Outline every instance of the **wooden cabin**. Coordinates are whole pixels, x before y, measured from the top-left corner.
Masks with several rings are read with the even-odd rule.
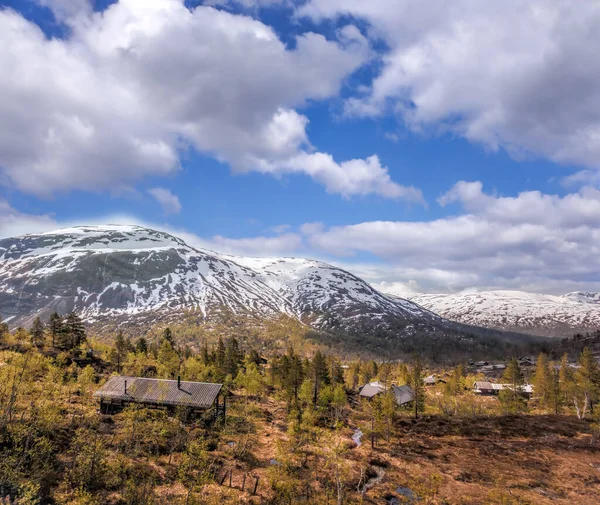
[[[414,391],[408,385],[398,386],[392,384],[389,389],[394,395],[396,404],[399,406],[404,406],[415,400],[414,399]],[[371,382],[359,388],[359,396],[370,400],[380,394],[384,394],[386,390],[382,384],[378,382]]]
[[[178,409],[187,409],[188,415],[197,417],[206,415],[215,419],[220,416],[225,417],[226,401],[224,395],[220,404],[222,384],[182,381],[178,378],[177,380],[168,380],[148,378],[123,376],[113,376],[93,395],[100,400],[100,412],[104,414],[112,414],[120,411],[128,405],[133,404],[139,404],[151,408],[161,408],[173,413]]]

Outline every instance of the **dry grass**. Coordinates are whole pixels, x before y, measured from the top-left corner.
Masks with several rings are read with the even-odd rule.
[[[600,503],[600,449],[589,446],[588,424],[573,417],[549,416],[503,416],[477,419],[464,419],[429,417],[418,421],[406,420],[398,422],[393,440],[374,451],[391,463],[381,484],[369,494],[367,503],[385,503],[384,497],[394,495],[398,486],[409,488],[422,498],[425,503],[454,504],[568,504],[595,505]],[[365,447],[358,450],[369,454],[370,448]]]

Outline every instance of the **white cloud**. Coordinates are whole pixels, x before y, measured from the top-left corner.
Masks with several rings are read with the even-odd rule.
[[[201,240],[196,243],[202,243],[204,247],[214,250],[221,253],[243,256],[260,256],[265,257],[283,255],[289,255],[303,248],[303,242],[301,237],[293,233],[286,233],[273,237],[266,237],[262,236],[247,238],[230,238],[219,236],[215,236],[207,240]]]
[[[281,227],[275,236],[226,237],[222,236],[203,237],[163,223],[149,223],[130,216],[107,216],[82,222],[58,222],[50,216],[29,215],[15,210],[5,201],[0,200],[0,236],[10,236],[76,225],[113,223],[136,224],[166,231],[182,238],[191,245],[233,255],[264,256],[294,255],[318,259],[335,264],[363,278],[386,292],[458,292],[468,289],[522,289],[527,291],[560,294],[575,290],[600,291],[600,190],[585,187],[576,193],[560,196],[531,191],[508,197],[485,193],[480,182],[458,182],[439,201],[457,206],[455,215],[429,221],[414,222],[400,221],[375,221],[343,226],[326,227],[323,223],[305,223],[296,234]]]
[[[348,113],[368,116],[396,112],[402,124],[416,132],[449,131],[492,149],[504,148],[516,157],[532,154],[562,163],[581,165],[595,170],[600,169],[600,62],[596,49],[600,46],[600,3],[574,0],[508,0],[497,2],[470,0],[368,0],[310,0],[299,9],[299,14],[318,20],[348,15],[368,21],[372,39],[382,38],[390,49],[382,57],[382,69],[365,95],[349,99],[347,106]]]
[[[378,283],[415,281],[423,289],[429,291],[456,291],[471,287],[508,287],[560,292],[584,286],[588,289],[600,289],[600,191],[593,188],[584,188],[578,192],[564,196],[548,195],[536,191],[520,193],[517,197],[500,197],[484,193],[481,183],[460,182],[439,199],[442,204],[458,203],[464,210],[453,216],[426,222],[378,221],[318,230],[306,237],[313,249],[347,259],[359,253],[373,254],[385,261],[385,265],[360,266],[371,281]]]
[[[338,163],[327,153],[314,152],[306,133],[308,118],[294,110],[312,100],[323,100],[336,96],[346,78],[372,56],[368,42],[354,26],[340,29],[337,43],[313,32],[297,35],[294,49],[288,49],[272,28],[252,18],[202,6],[188,9],[182,0],[121,0],[102,12],[93,12],[85,0],[44,0],[71,29],[67,39],[48,39],[38,27],[12,10],[0,10],[0,67],[12,70],[0,73],[0,166],[10,183],[23,191],[43,196],[68,189],[99,190],[124,187],[145,176],[164,176],[180,170],[180,153],[190,148],[211,155],[231,166],[236,171],[259,171],[276,175],[295,173],[311,176],[332,192],[347,196],[371,192],[393,198],[415,198],[416,190],[395,184],[375,157]]]
[[[166,214],[177,214],[181,212],[182,206],[178,197],[169,190],[165,188],[159,187],[148,189],[148,193],[160,204]]]
[[[43,215],[27,214],[19,212],[12,207],[7,201],[0,198],[0,239],[25,234],[51,230],[57,228],[57,223],[53,217],[49,215]]]
[[[276,225],[271,227],[270,229],[274,232],[278,234],[281,234],[287,231],[291,228],[291,225],[287,224],[279,224],[281,225]]]
[[[325,227],[323,223],[321,222],[314,222],[312,223],[307,223],[303,224],[300,228],[301,233],[305,235],[311,235],[323,231]]]

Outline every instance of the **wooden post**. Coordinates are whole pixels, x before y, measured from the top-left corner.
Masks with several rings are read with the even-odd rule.
[[[229,476],[229,486],[231,489],[232,485],[232,469],[230,469]]]
[[[259,477],[256,477],[256,479],[254,487],[252,494],[255,495],[256,493],[259,481]]]
[[[242,491],[244,491],[245,487],[246,477],[246,473],[243,474]]]
[[[219,485],[223,485],[224,482],[227,476],[227,471],[226,471],[220,481]]]

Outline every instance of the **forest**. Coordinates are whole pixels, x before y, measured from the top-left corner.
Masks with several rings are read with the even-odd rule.
[[[506,369],[498,381],[511,385],[496,397],[483,397],[473,392],[473,382],[487,379],[465,360],[441,367],[415,353],[405,360],[386,361],[341,355],[302,337],[299,330],[278,324],[240,335],[225,326],[194,336],[191,328],[154,327],[145,337],[132,338],[118,330],[112,339],[97,339],[74,312],[64,317],[54,313],[46,323],[36,319],[29,329],[0,326],[0,498],[4,503],[89,505],[94,504],[314,504],[411,503],[454,504],[597,503],[600,499],[600,369],[590,347],[583,347],[573,361],[567,353],[558,358],[540,352],[535,368],[522,369],[515,356],[505,356]],[[212,423],[189,422],[185,411],[169,412],[132,405],[115,415],[100,415],[93,393],[113,374],[221,383],[229,400],[226,420]],[[410,385],[415,399],[405,407],[397,407],[391,385]],[[377,380],[383,392],[368,400],[357,394],[361,385]],[[520,385],[533,384],[533,397],[521,395]],[[424,378],[432,374],[441,379],[435,385],[426,387]]]

